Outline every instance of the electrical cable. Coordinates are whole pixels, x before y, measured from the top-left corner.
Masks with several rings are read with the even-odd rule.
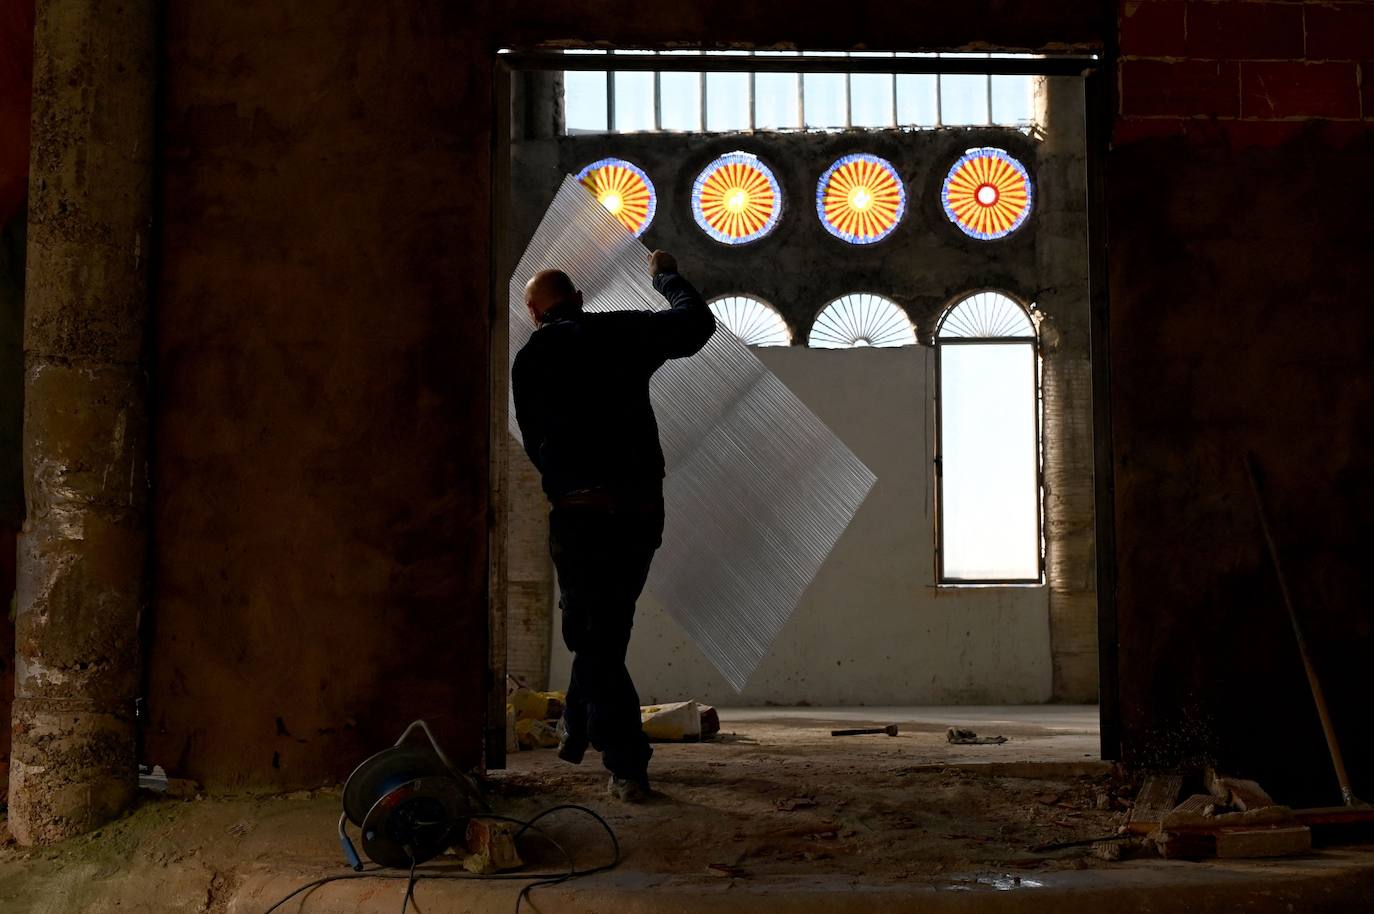
[[[426,872],[413,866],[409,876],[387,871],[382,867],[323,877],[301,885],[266,909],[263,914],[272,914],[293,898],[312,889],[337,881],[361,879],[406,879],[408,884],[404,905],[408,905],[415,884],[422,880],[530,881],[516,898],[515,914],[519,914],[526,898],[533,889],[561,884],[570,880],[614,869],[621,861],[621,848],[615,831],[602,816],[590,808],[575,804],[560,804],[545,809],[528,820],[491,814],[476,814],[468,818],[502,821],[521,826],[514,836],[516,840],[531,830],[540,835],[568,861],[567,872],[468,874],[440,872]],[[609,863],[583,870],[577,870],[574,856],[559,842],[535,823],[549,815],[564,810],[577,810],[593,818],[606,833],[612,843],[613,857]]]
[[[415,874],[417,862],[414,856],[411,856],[411,864],[409,872],[406,890],[403,900],[401,914],[406,914],[410,900],[412,896],[415,883]]]

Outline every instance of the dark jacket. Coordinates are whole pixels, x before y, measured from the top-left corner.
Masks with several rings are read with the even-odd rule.
[[[518,353],[513,366],[512,383],[516,414],[527,454],[542,475],[543,487],[550,499],[588,488],[630,488],[662,485],[664,460],[649,392],[650,377],[667,359],[691,356],[703,347],[716,328],[715,318],[698,292],[678,273],[665,273],[654,277],[654,286],[670,302],[667,310],[582,313],[541,326]]]

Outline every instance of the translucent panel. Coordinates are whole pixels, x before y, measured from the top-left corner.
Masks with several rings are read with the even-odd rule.
[[[894,126],[893,100],[895,95],[892,74],[850,74],[851,126],[873,128]]]
[[[620,132],[650,131],[654,129],[654,74],[650,72],[617,72],[613,74],[614,80],[614,105],[613,130]]]
[[[1035,353],[1033,344],[972,343],[940,345],[941,551],[943,577],[947,580],[980,581],[1040,580],[1039,486],[1035,388]]]
[[[846,126],[847,108],[846,78],[844,74],[809,73],[804,75],[804,121],[806,127],[819,129],[842,128]]]
[[[942,74],[940,78],[941,123],[947,126],[984,125],[988,124],[988,76],[981,75]]]
[[[808,345],[814,348],[893,347],[916,344],[916,338],[913,325],[901,307],[889,299],[868,293],[851,293],[830,303],[818,315],[809,335]]]
[[[665,130],[688,131],[701,131],[702,123],[701,73],[662,72],[660,76],[661,108],[660,127]]]
[[[583,132],[605,132],[609,126],[607,106],[607,73],[603,71],[565,71],[564,76],[564,115],[565,131],[570,133]]]
[[[950,309],[942,319],[937,335],[939,339],[954,338],[1035,338],[1035,328],[1027,312],[1011,298],[999,292],[988,291],[976,293],[967,297]]]
[[[1034,119],[1034,90],[1037,77],[1026,75],[991,75],[992,106],[991,119],[993,124],[1009,126],[1023,126],[1031,124]]]
[[[933,74],[897,74],[896,81],[897,119],[900,126],[934,127],[938,125],[938,77]]]
[[[706,119],[707,130],[728,132],[748,130],[750,126],[749,93],[749,73],[708,73],[707,78]]]
[[[663,540],[648,577],[645,598],[662,605],[736,690],[742,689],[872,487],[875,477],[856,456],[731,333],[717,332],[697,356],[669,361],[653,377],[650,392],[658,421],[667,470],[663,493],[667,518]],[[567,270],[583,291],[588,311],[665,308],[645,268],[647,250],[572,178],[566,179],[510,280],[508,318],[512,359],[533,331],[523,300],[523,283],[539,269]],[[519,429],[511,409],[508,428],[518,437]]]
[[[732,332],[744,343],[751,346],[787,346],[791,344],[791,333],[785,321],[774,308],[761,300],[748,295],[733,295],[713,299],[710,303],[710,308],[720,323]]]
[[[757,129],[770,130],[792,128],[800,128],[802,124],[800,108],[800,75],[793,73],[760,73],[755,75],[755,125]]]

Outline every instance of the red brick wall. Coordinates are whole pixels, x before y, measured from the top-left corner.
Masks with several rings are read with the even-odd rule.
[[[1290,582],[1358,794],[1374,788],[1374,723],[1365,698],[1373,693],[1374,593],[1361,543],[1374,536],[1374,487],[1369,483],[1368,455],[1374,448],[1374,315],[1366,305],[1374,277],[1368,223],[1374,188],[1361,177],[1374,169],[1374,100],[1362,83],[1374,62],[1374,4],[1179,0],[1122,0],[1119,7],[1119,96],[1107,177],[1121,710],[1125,758],[1147,766],[1212,761],[1264,783],[1279,798],[1294,805],[1338,803],[1332,769],[1252,503],[1241,454],[1253,450],[1265,471],[1267,500]]]
[[[1374,4],[1363,2],[1304,3],[1293,0],[1124,0],[1120,7],[1119,115],[1117,139],[1182,132],[1210,120],[1247,142],[1272,143],[1292,137],[1300,123],[1315,118],[1341,122],[1358,129],[1362,119],[1374,118],[1374,100],[1367,85],[1362,89],[1362,74],[1374,65]]]
[[[29,151],[29,118],[31,89],[34,11],[33,0],[0,0],[0,225],[7,223],[24,197],[27,183]]]

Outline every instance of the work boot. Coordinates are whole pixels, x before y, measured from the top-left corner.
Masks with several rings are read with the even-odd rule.
[[[608,794],[613,798],[628,803],[642,803],[650,799],[651,791],[647,778],[635,779],[623,778],[612,775],[608,783]]]
[[[581,763],[588,745],[588,740],[584,737],[579,738],[571,735],[568,730],[565,718],[560,718],[556,730],[559,742],[557,754],[558,758],[575,765]]]

